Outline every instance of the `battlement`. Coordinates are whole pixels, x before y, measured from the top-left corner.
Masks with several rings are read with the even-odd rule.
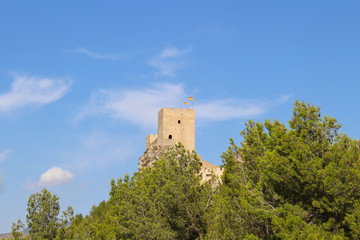
[[[163,108],[159,111],[163,111],[163,113],[169,113],[171,114],[176,113],[174,114],[181,113],[190,113],[194,114],[195,112],[195,110],[194,109],[178,108]]]

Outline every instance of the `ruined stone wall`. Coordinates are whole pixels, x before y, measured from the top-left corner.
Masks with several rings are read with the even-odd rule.
[[[221,177],[223,173],[223,168],[208,162],[202,159],[202,157],[198,154],[199,159],[200,157],[201,170],[202,178],[202,182],[208,182],[213,176],[217,176],[219,181],[221,181]]]

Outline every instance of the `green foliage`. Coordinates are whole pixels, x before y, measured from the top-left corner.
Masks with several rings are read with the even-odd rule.
[[[208,225],[213,227],[209,231],[207,238],[210,239],[261,239],[265,238],[270,234],[271,228],[271,222],[270,217],[274,208],[264,197],[261,190],[257,186],[251,176],[255,179],[259,178],[253,171],[251,175],[249,168],[254,169],[252,166],[246,167],[240,163],[240,157],[239,152],[240,150],[231,139],[231,145],[226,153],[223,154],[225,171],[223,177],[223,185],[220,186],[212,207],[210,212],[207,217]]]
[[[340,126],[334,118],[327,117],[321,118],[320,108],[296,101],[292,117],[288,127],[276,120],[271,123],[268,119],[263,123],[256,123],[250,120],[241,134],[244,139],[239,148],[231,139],[229,150],[222,156],[224,163],[225,171],[223,177],[224,185],[220,187],[220,192],[215,201],[210,224],[217,226],[211,233],[214,239],[242,239],[252,234],[263,239],[342,239],[353,238],[359,234],[359,206],[358,201],[360,197],[360,154],[358,141],[347,136],[339,133]]]
[[[73,215],[74,213],[74,211],[72,207],[70,205],[65,212],[64,210],[62,216],[58,221],[58,227],[57,232],[56,239],[72,239],[73,235],[74,225],[71,224],[74,220],[75,219]]]
[[[26,219],[27,225],[30,229],[29,232],[32,239],[55,239],[58,226],[58,215],[60,210],[59,199],[55,194],[52,195],[48,190],[44,188],[41,193],[37,193],[33,194],[29,197]]]
[[[341,126],[334,118],[321,116],[319,107],[296,101],[291,119],[288,126],[276,120],[260,123],[249,120],[241,134],[244,139],[239,147],[231,138],[229,148],[222,155],[224,171],[221,183],[217,185],[213,182],[201,184],[200,164],[196,154],[187,152],[181,145],[172,148],[151,167],[143,169],[133,175],[111,181],[110,199],[92,207],[89,215],[84,217],[80,214],[73,216],[73,210],[70,206],[63,214],[61,219],[57,218],[60,209],[57,196],[49,193],[46,189],[29,197],[27,223],[30,228],[30,239],[245,239],[249,240],[264,239],[359,239],[360,231],[360,154],[359,141],[339,132]],[[25,225],[20,221],[12,227],[14,239],[23,239],[27,237],[22,234]]]
[[[18,219],[17,223],[13,223],[12,226],[12,235],[15,240],[21,239],[25,239],[26,236],[24,234],[25,226],[23,222],[19,219]]]
[[[177,146],[167,152],[165,156],[156,162],[152,168],[148,167],[136,173],[131,178],[127,175],[116,182],[112,179],[111,184],[110,198],[108,202],[103,202],[97,207],[93,207],[90,215],[85,218],[81,225],[83,235],[78,238],[105,239],[201,239],[205,236],[207,227],[204,213],[208,210],[213,198],[213,192],[210,185],[200,183],[201,177],[199,174],[200,167],[199,160],[195,154],[191,154],[184,150],[183,146]]]
[[[71,221],[73,220],[73,211],[72,207],[68,207],[67,211],[64,211],[61,219],[57,218],[60,210],[59,199],[55,194],[51,194],[48,190],[44,188],[41,192],[30,195],[28,202],[27,208],[28,214],[26,215],[26,219],[27,225],[29,229],[29,236],[24,235],[25,226],[19,219],[17,224],[13,223],[12,230],[12,234],[15,239],[46,239],[50,240],[55,239],[67,239]]]

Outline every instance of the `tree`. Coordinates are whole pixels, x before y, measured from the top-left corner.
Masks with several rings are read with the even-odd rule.
[[[319,107],[296,101],[291,119],[288,127],[277,120],[271,122],[267,120],[263,123],[257,123],[251,120],[246,125],[246,129],[240,133],[244,139],[239,148],[232,140],[228,151],[222,155],[225,170],[223,178],[224,183],[214,205],[210,223],[217,226],[216,230],[210,232],[214,238],[220,238],[221,234],[227,238],[244,238],[252,235],[264,239],[347,239],[359,234],[359,218],[358,203],[360,196],[360,152],[358,140],[352,139],[345,134],[339,132],[341,125],[333,118],[326,116],[322,118]],[[216,222],[212,219],[222,220]]]
[[[26,219],[27,224],[30,230],[29,231],[31,238],[36,239],[55,239],[57,230],[59,226],[58,219],[58,215],[60,210],[59,199],[55,194],[51,194],[45,187],[40,193],[32,194],[29,198]]]
[[[51,194],[45,187],[40,193],[31,194],[28,201],[27,208],[26,222],[29,230],[29,236],[27,237],[23,234],[24,225],[19,219],[17,224],[13,223],[12,229],[12,233],[15,239],[21,239],[30,237],[30,239],[63,239],[67,237],[67,231],[68,226],[73,219],[73,210],[70,206],[66,211],[63,212],[63,217],[59,220],[58,215],[60,210],[59,199],[55,194]]]

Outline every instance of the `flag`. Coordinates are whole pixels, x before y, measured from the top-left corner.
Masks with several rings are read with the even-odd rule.
[[[193,101],[193,97],[188,97],[189,100]]]
[[[185,105],[188,105],[188,102],[184,102]]]

